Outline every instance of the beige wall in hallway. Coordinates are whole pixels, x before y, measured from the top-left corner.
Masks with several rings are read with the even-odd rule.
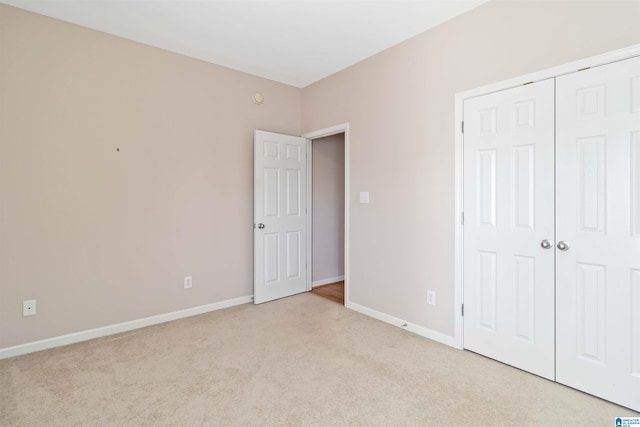
[[[344,171],[344,134],[342,133],[314,140],[312,144],[313,158],[313,244],[312,253],[313,259],[312,282],[320,281],[344,275],[344,184],[345,180]]]
[[[253,132],[255,128],[300,135],[301,90],[6,6],[0,6],[0,348],[253,294]],[[37,299],[37,316],[22,317],[23,299]],[[256,90],[266,95],[263,106],[253,105],[251,97]],[[193,276],[193,289],[183,290],[183,276]]]
[[[346,122],[350,122],[350,300],[355,303],[447,335],[453,336],[454,321],[454,95],[459,92],[640,42],[640,1],[493,1],[303,89],[303,131],[307,132]],[[425,302],[428,288],[437,291],[437,306],[430,306]],[[371,204],[358,204],[358,191],[370,191]]]

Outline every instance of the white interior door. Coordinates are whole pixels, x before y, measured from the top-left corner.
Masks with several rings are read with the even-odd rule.
[[[303,138],[262,131],[255,131],[254,140],[254,300],[256,304],[307,291],[306,277],[307,220],[306,207],[307,187],[306,183],[307,167],[306,158],[307,140]]]
[[[557,78],[557,239],[566,243],[557,254],[557,381],[640,411],[640,58],[634,58]]]
[[[466,100],[464,106],[464,347],[468,349],[547,378],[554,379],[554,179],[554,83],[552,79]]]

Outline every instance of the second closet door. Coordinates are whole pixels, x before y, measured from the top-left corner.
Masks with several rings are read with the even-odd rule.
[[[603,66],[557,78],[557,127],[556,180],[557,202],[556,220],[557,234],[556,266],[556,345],[557,381],[640,411],[640,57]]]

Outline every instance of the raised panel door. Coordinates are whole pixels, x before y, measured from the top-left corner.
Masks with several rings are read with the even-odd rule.
[[[547,378],[554,380],[554,250],[541,248],[541,240],[554,240],[554,81],[547,80],[467,100],[464,104],[464,214],[464,347],[468,349]]]
[[[304,138],[262,131],[255,131],[254,142],[254,294],[254,303],[260,303],[306,291],[306,254],[307,218],[305,210],[306,202],[306,142]]]
[[[568,245],[557,251],[557,381],[640,411],[640,302],[639,298],[640,244],[640,102],[640,58],[634,58],[557,78],[557,239]]]

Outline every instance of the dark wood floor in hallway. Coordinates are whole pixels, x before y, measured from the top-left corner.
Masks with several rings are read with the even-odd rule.
[[[334,283],[320,286],[312,288],[312,293],[333,301],[338,303],[344,306],[344,281]]]

